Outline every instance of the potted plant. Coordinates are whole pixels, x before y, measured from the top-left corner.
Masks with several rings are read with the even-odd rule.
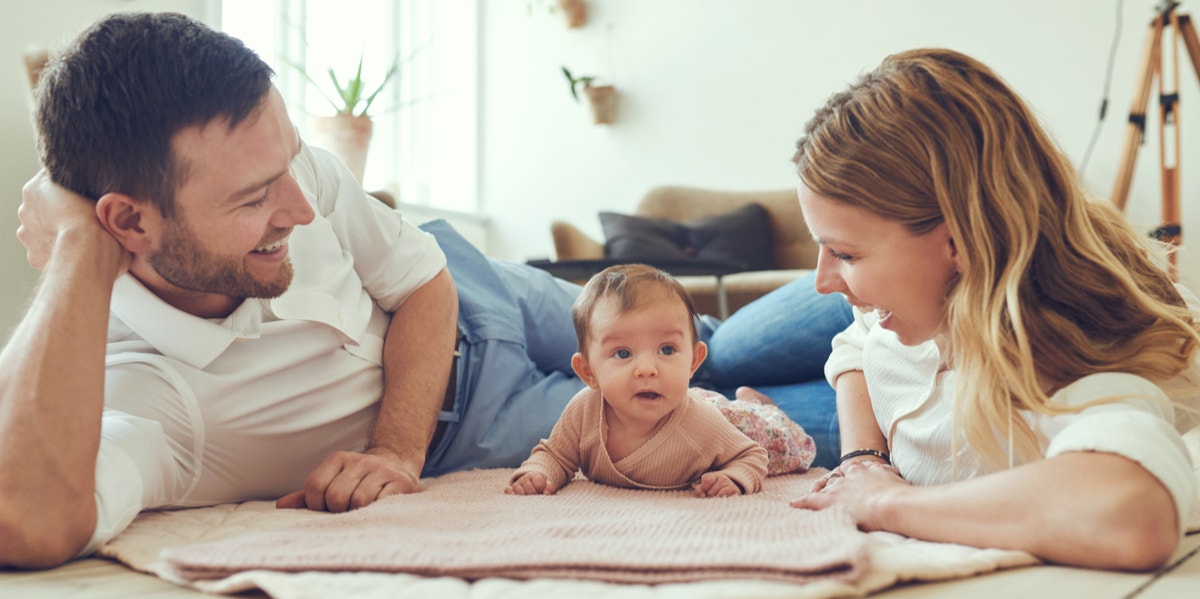
[[[618,96],[616,88],[612,85],[595,85],[596,76],[574,76],[566,66],[562,66],[561,70],[568,81],[570,91],[576,102],[580,101],[580,87],[587,98],[593,115],[594,124],[610,124],[615,122]]]
[[[338,76],[334,68],[330,67],[327,71],[337,96],[331,95],[300,66],[295,65],[335,109],[336,115],[316,118],[314,122],[315,144],[330,151],[340,158],[361,183],[364,174],[366,157],[374,125],[368,111],[380,93],[399,70],[400,65],[399,58],[394,62],[379,84],[369,91],[363,76],[363,61],[361,56],[355,74],[343,82]]]
[[[587,23],[587,5],[585,0],[557,0],[558,5],[564,13],[568,28],[572,29],[581,27]]]
[[[573,29],[581,27],[585,25],[587,21],[587,5],[586,0],[554,0],[548,6],[548,12],[553,13],[557,10],[561,10],[563,14],[568,28]],[[528,12],[532,13],[535,5],[541,5],[546,4],[547,0],[527,0],[526,7]]]

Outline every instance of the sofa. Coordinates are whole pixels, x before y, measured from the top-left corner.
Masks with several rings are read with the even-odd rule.
[[[720,277],[705,275],[682,275],[677,277],[692,295],[699,312],[723,318],[755,299],[808,273],[815,268],[819,249],[807,231],[794,189],[755,192],[714,190],[682,186],[664,186],[652,189],[643,196],[633,212],[634,216],[685,223],[722,216],[750,204],[760,204],[766,215],[770,252],[773,257],[773,267],[767,270],[749,270],[727,274]],[[606,253],[606,243],[595,240],[570,223],[557,220],[550,225],[557,261],[603,260],[612,257]],[[719,298],[719,285],[724,287],[727,309],[722,313]]]

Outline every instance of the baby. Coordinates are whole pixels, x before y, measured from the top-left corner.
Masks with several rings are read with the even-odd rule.
[[[542,440],[513,475],[505,493],[523,495],[555,493],[573,479],[577,471],[593,482],[627,488],[670,490],[691,488],[697,497],[719,497],[759,492],[767,472],[768,452],[761,445],[740,432],[699,389],[689,389],[690,378],[706,357],[708,347],[697,339],[694,304],[685,289],[668,274],[646,265],[621,265],[608,268],[591,279],[573,306],[573,317],[580,350],[572,356],[572,368],[589,387],[572,399],[547,439]]]

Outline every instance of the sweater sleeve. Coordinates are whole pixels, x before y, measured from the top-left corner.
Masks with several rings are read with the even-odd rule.
[[[1049,457],[1072,451],[1095,451],[1117,454],[1137,462],[1160,481],[1173,496],[1181,529],[1185,526],[1195,493],[1196,480],[1188,450],[1174,424],[1173,407],[1164,391],[1147,379],[1126,373],[1101,373],[1084,377],[1056,393],[1053,399],[1067,405],[1082,405],[1096,400],[1112,398],[1117,400],[1088,407],[1078,413],[1052,418],[1044,429],[1050,441],[1045,454]]]
[[[864,313],[857,307],[852,307],[854,319],[846,329],[834,336],[831,343],[832,350],[824,368],[826,379],[831,386],[836,386],[836,378],[846,372],[863,370],[862,352],[870,329],[879,319],[874,312],[868,314]]]
[[[580,465],[582,429],[585,424],[586,414],[586,405],[589,400],[591,389],[584,389],[569,402],[547,439],[542,439],[532,451],[530,457],[521,464],[510,478],[510,484],[525,474],[533,472],[543,473],[556,489],[561,489],[572,480]]]
[[[712,457],[710,471],[722,472],[742,488],[745,495],[761,491],[764,479],[767,475],[768,457],[767,451],[760,445],[748,437],[727,420],[716,407],[702,400],[694,401],[690,409],[702,416],[694,421],[698,424],[690,433],[695,441],[702,447],[707,447]]]

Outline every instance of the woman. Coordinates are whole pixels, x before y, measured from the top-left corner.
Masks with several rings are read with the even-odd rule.
[[[843,294],[855,308],[855,322],[836,337],[825,375],[837,390],[844,460],[793,505],[811,510],[845,505],[865,530],[886,530],[925,540],[1024,550],[1052,562],[1088,567],[1142,570],[1163,566],[1176,548],[1197,485],[1180,433],[1192,427],[1200,393],[1194,296],[1173,284],[1154,249],[1107,202],[1089,201],[1070,164],[1019,97],[984,64],[947,50],[916,50],[892,56],[847,91],[832,96],[807,125],[794,159],[800,175],[799,197],[808,226],[822,247],[815,281],[819,292]]]

